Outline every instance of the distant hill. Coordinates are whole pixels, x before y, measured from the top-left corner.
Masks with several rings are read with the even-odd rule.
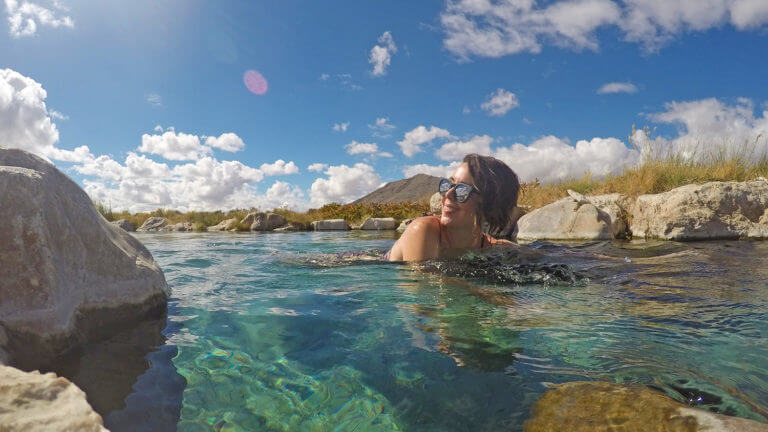
[[[352,204],[365,203],[384,203],[410,201],[416,202],[423,201],[429,201],[429,198],[436,192],[440,178],[424,174],[418,174],[413,177],[388,183],[380,188],[363,197],[352,202]]]

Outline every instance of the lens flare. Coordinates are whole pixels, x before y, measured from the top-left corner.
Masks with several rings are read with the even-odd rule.
[[[253,70],[248,70],[244,75],[243,81],[248,90],[257,95],[262,95],[266,93],[268,89],[268,84],[266,79],[258,72]]]

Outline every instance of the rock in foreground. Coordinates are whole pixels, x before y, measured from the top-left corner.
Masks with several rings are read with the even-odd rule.
[[[0,430],[26,432],[71,431],[96,432],[107,431],[103,426],[102,418],[91,407],[86,400],[85,393],[65,378],[57,377],[54,373],[24,372],[12,367],[0,365]]]
[[[674,432],[716,431],[727,432],[768,432],[768,425],[749,420],[726,416],[687,406],[664,395],[640,385],[626,385],[607,382],[572,382],[561,385],[545,394],[533,407],[531,417],[525,424],[525,432],[545,432],[566,431],[575,432],[642,431],[655,432],[659,431]]]
[[[768,238],[768,182],[763,179],[747,182],[712,182],[700,185],[686,185],[664,193],[638,196],[633,209],[631,229],[634,237],[657,238],[671,240],[700,240],[709,239]]]
[[[48,162],[22,150],[0,149],[0,220],[5,222],[0,233],[0,323],[7,333],[7,343],[0,351],[6,351],[11,362],[32,369],[73,346],[109,335],[112,330],[133,324],[149,315],[158,315],[164,313],[169,293],[163,273],[147,249],[131,235],[106,221],[96,210],[87,194],[75,183]]]

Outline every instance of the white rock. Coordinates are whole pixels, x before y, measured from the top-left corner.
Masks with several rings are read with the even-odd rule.
[[[364,221],[360,228],[362,230],[395,230],[395,222],[394,218],[388,217],[390,218],[369,218]]]
[[[57,377],[54,373],[24,372],[12,367],[0,365],[0,431],[37,432],[63,431],[80,432],[97,432],[108,431],[104,428],[101,416],[94,412],[86,400],[85,393],[65,378]]]
[[[664,193],[638,196],[632,211],[632,221],[631,228],[633,236],[677,240],[727,239],[746,238],[768,238],[768,183],[761,180],[746,182],[712,182],[700,185],[686,185]]]
[[[140,232],[145,232],[162,231],[166,227],[168,223],[166,219],[161,217],[151,217],[144,221],[144,223],[136,230]]]
[[[581,204],[572,198],[568,197],[526,214],[519,219],[517,238],[521,240],[537,240],[541,239],[558,240],[600,240],[613,238],[610,217],[592,204],[588,203]]]
[[[207,231],[229,231],[237,228],[237,218],[227,219],[222,221],[218,224],[207,228]]]
[[[31,368],[77,344],[107,336],[112,329],[134,323],[150,314],[159,314],[164,311],[169,293],[163,273],[147,249],[131,235],[106,221],[96,210],[87,194],[75,183],[49,163],[27,152],[0,148],[0,219],[4,222],[0,234],[0,319],[9,339],[6,350],[14,362]]]
[[[189,232],[194,231],[194,225],[190,222],[180,222],[175,224],[166,226],[161,229],[161,231],[178,232]]]
[[[344,219],[331,219],[327,220],[313,221],[311,224],[312,230],[319,231],[330,231],[351,230],[350,226],[346,223]]]
[[[430,197],[430,212],[439,214],[441,212],[442,204],[442,195],[438,192],[437,192]]]

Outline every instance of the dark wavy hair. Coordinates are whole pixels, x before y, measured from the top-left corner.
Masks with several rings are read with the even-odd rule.
[[[487,232],[493,235],[504,230],[510,220],[510,214],[517,204],[520,186],[518,177],[512,169],[503,162],[493,157],[474,154],[468,154],[463,159],[463,163],[467,163],[469,170],[480,193],[482,200],[478,208],[481,221],[488,225]]]

